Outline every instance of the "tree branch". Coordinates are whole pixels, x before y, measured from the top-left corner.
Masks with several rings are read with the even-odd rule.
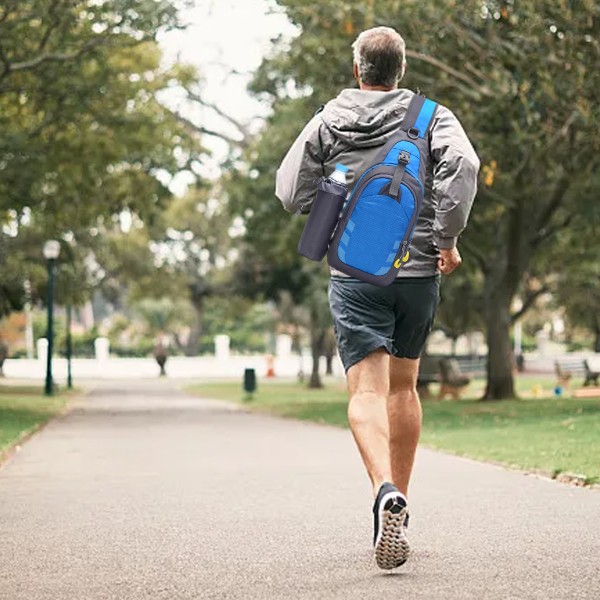
[[[253,75],[253,71],[249,70],[245,71],[241,71],[237,69],[233,68],[222,61],[214,60],[207,63],[207,66],[215,66],[227,71],[226,77],[233,76],[237,76],[250,77]]]
[[[44,52],[30,59],[19,62],[11,63],[8,58],[4,50],[0,44],[0,61],[6,66],[0,75],[0,82],[12,72],[32,69],[45,62],[51,61],[64,62],[77,59],[93,48],[107,44],[111,42],[113,38],[110,33],[97,36],[81,46],[78,50],[70,52]],[[48,30],[40,42],[39,48],[44,48],[47,43],[46,35],[50,36]],[[115,27],[121,26],[126,17],[122,16],[119,21],[114,24]],[[133,40],[130,45],[137,45],[144,41],[146,37],[140,40]],[[52,11],[56,7],[56,3],[51,8]],[[128,44],[123,44],[124,48]]]
[[[464,248],[465,252],[473,257],[483,272],[485,273],[487,269],[487,262],[483,253],[477,248],[473,245],[467,241],[461,239],[460,243],[462,248]]]
[[[565,137],[569,131],[574,120],[577,115],[577,111],[573,111],[565,121],[561,127],[556,130],[546,145],[546,152],[555,147],[561,137]],[[530,165],[533,155],[534,150],[532,145],[518,167],[513,173],[511,177],[516,180],[520,178],[525,174],[526,170]]]
[[[510,200],[501,194],[495,191],[491,187],[485,186],[480,186],[478,190],[478,194],[486,195],[492,199],[509,208],[513,206],[514,202],[513,200]]]
[[[41,39],[37,49],[38,52],[42,52],[45,48],[49,40],[52,33],[56,28],[60,22],[60,16],[56,16],[56,9],[60,1],[61,0],[54,0],[48,10],[49,24]]]
[[[201,95],[184,86],[184,89],[187,94],[189,99],[203,106],[212,110],[221,117],[236,127],[243,137],[245,142],[250,138],[250,133],[248,130],[247,125],[236,119],[224,111],[217,105],[202,98]]]
[[[10,63],[6,54],[4,47],[0,43],[0,61],[5,66],[0,74],[0,81],[7,76],[10,70]]]
[[[521,309],[514,313],[510,317],[511,323],[514,323],[522,317],[533,305],[538,298],[542,295],[550,291],[550,289],[547,285],[543,285],[542,287],[537,290],[530,292],[527,296],[523,302]]]
[[[198,125],[189,119],[176,112],[173,112],[174,117],[181,123],[194,132],[217,137],[234,146],[243,147],[245,141],[241,141],[221,132]]]
[[[14,9],[17,2],[11,1],[13,2],[5,2],[3,7],[2,8],[3,11],[1,16],[0,17],[0,23],[4,22],[7,19],[11,12]]]
[[[487,80],[486,79],[486,74],[484,73],[479,69],[478,69],[473,65],[469,63],[465,63],[463,69],[473,74],[474,76],[478,77],[483,81]]]
[[[5,53],[4,49],[0,46],[0,60],[4,65],[4,69],[0,75],[0,82],[12,72],[32,69],[47,61],[55,61],[62,62],[76,59],[92,48],[98,46],[107,41],[107,38],[97,38],[87,43],[78,50],[73,52],[43,53],[31,59],[15,63],[10,63]]]
[[[483,86],[482,86],[471,77],[457,70],[436,58],[430,56],[420,52],[410,50],[406,50],[406,56],[425,62],[461,81],[482,95],[488,97],[492,97],[493,95],[490,90]]]
[[[567,191],[570,182],[568,174],[563,173],[559,179],[552,195],[550,199],[542,211],[536,223],[535,229],[533,231],[535,232],[531,239],[534,240],[538,237],[541,231],[543,231],[555,212],[560,206],[563,200],[565,192]]]
[[[560,223],[542,230],[538,230],[531,240],[530,245],[534,248],[538,247],[542,243],[546,240],[554,235],[559,231],[568,227],[571,223],[573,219],[573,214],[568,214]]]

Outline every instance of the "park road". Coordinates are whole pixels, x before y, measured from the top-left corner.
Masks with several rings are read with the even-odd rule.
[[[249,414],[225,403],[198,399],[177,391],[169,381],[102,383],[67,415],[51,423],[0,469],[0,599],[9,600],[345,599],[588,599],[600,599],[600,492],[580,489],[421,449],[411,495],[411,540],[415,552],[405,566],[389,575],[376,569],[371,550],[371,500],[369,487],[349,432],[325,426]]]

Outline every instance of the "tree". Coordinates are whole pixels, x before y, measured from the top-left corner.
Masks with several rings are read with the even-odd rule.
[[[15,260],[15,254],[13,250],[15,245],[13,239],[5,235],[0,234],[0,273],[2,273],[0,280],[0,317],[16,310],[20,310],[23,306],[25,293],[20,265]]]
[[[158,95],[177,78],[176,70],[166,71],[160,66],[161,54],[154,40],[161,29],[177,26],[177,3],[160,0],[89,2],[55,1],[6,2],[0,10],[0,222],[5,226],[0,251],[10,243],[22,253],[9,258],[21,265],[20,277],[2,282],[12,288],[3,295],[14,299],[1,305],[6,310],[19,306],[23,298],[23,279],[31,279],[40,262],[38,238],[58,237],[78,248],[79,266],[73,262],[75,254],[70,255],[71,267],[80,272],[81,263],[90,253],[83,248],[96,234],[109,231],[122,210],[151,223],[172,196],[165,183],[170,176],[186,166],[191,154],[200,150],[197,136],[191,136],[170,111],[159,102]],[[18,239],[36,238],[36,244],[28,250]]]
[[[481,274],[469,261],[449,278],[445,280],[440,293],[441,297],[435,321],[435,328],[443,331],[446,336],[452,340],[453,346],[452,354],[456,354],[455,347],[459,337],[469,332],[485,330],[485,320],[482,308],[483,304],[482,292],[483,288],[483,278]]]
[[[184,197],[174,198],[155,226],[153,248],[156,263],[178,280],[183,290],[175,292],[188,297],[194,311],[194,318],[184,351],[189,355],[197,354],[202,333],[206,299],[214,294],[222,293],[227,285],[230,275],[229,266],[236,255],[236,251],[232,249],[230,233],[232,223],[218,186],[206,184],[191,188]]]
[[[119,225],[103,231],[101,235],[94,236],[85,243],[90,252],[88,259],[88,272],[93,281],[93,287],[99,290],[115,309],[119,310],[148,298],[159,300],[172,294],[173,289],[178,287],[179,282],[165,269],[157,266],[151,247],[153,243],[148,228],[138,221],[127,231],[122,231]]]
[[[597,3],[541,0],[518,4],[511,1],[468,0],[460,3],[450,2],[384,0],[376,2],[330,0],[310,3],[299,0],[278,0],[292,22],[300,28],[300,34],[291,41],[283,40],[258,71],[252,89],[270,100],[274,112],[249,158],[250,168],[257,173],[248,189],[263,190],[260,200],[266,206],[264,190],[272,189],[274,171],[286,148],[314,108],[336,94],[341,87],[352,86],[350,44],[360,30],[381,23],[397,27],[407,40],[409,68],[404,86],[419,89],[455,110],[474,142],[483,164],[480,189],[468,230],[461,239],[461,247],[483,277],[483,310],[489,348],[486,399],[514,397],[510,324],[528,310],[546,287],[528,284],[545,280],[543,270],[552,261],[554,271],[564,257],[556,254],[555,238],[595,199],[594,177],[599,161],[600,73],[598,69],[600,24]],[[288,260],[281,247],[286,245],[291,253],[296,237],[291,236],[292,224],[282,225],[271,209],[274,234],[271,243]],[[247,229],[254,232],[267,209],[254,204]],[[514,295],[523,297],[523,307],[518,314],[510,314]],[[260,232],[248,241],[264,250]]]
[[[11,81],[23,74],[39,73],[47,69],[48,65],[72,63],[100,48],[116,44],[134,46],[146,41],[155,41],[157,32],[163,28],[178,27],[178,4],[167,0],[108,0],[101,2],[62,0],[47,2],[39,0],[6,0],[0,8],[0,30],[2,34],[0,46],[0,92],[11,88]]]
[[[155,176],[160,169],[172,174],[185,165],[175,159],[173,152],[176,147],[191,147],[191,140],[167,109],[158,102],[156,95],[163,89],[169,74],[160,72],[160,53],[156,47],[147,45],[112,52],[103,57],[91,58],[76,71],[72,64],[66,73],[44,74],[49,81],[32,81],[32,93],[20,92],[27,98],[22,106],[7,94],[0,96],[0,107],[16,104],[20,112],[3,111],[0,157],[0,211],[12,210],[16,220],[27,209],[43,217],[48,231],[63,231],[63,224],[90,226],[100,217],[108,218],[126,208],[150,217],[168,196],[168,192]],[[62,89],[71,88],[68,98],[55,102],[49,95],[56,90],[46,90],[36,97],[36,88],[45,87]],[[49,117],[37,137],[29,130],[34,117],[43,120],[44,113]],[[70,81],[83,82],[74,86]]]
[[[554,271],[564,257],[555,253],[557,234],[571,225],[574,219],[595,196],[588,173],[595,171],[600,140],[594,125],[600,115],[595,99],[600,79],[596,68],[598,49],[590,40],[598,35],[599,22],[592,3],[575,10],[570,3],[538,1],[525,4],[483,3],[484,11],[479,17],[473,11],[480,4],[464,3],[457,17],[448,18],[442,28],[447,42],[440,44],[438,56],[446,56],[452,45],[447,39],[453,30],[462,41],[456,63],[478,85],[447,92],[451,105],[460,107],[469,131],[473,133],[483,165],[480,190],[471,225],[464,238],[464,248],[478,264],[484,276],[484,301],[489,352],[486,398],[496,399],[514,396],[509,329],[517,315],[511,315],[511,304],[516,293],[523,298],[522,315],[545,290],[545,285],[528,285],[546,279],[541,270],[554,258]],[[466,101],[473,107],[473,99],[478,102],[476,110],[466,111]]]
[[[321,265],[314,264],[309,267],[313,272],[309,280],[310,282],[303,297],[308,309],[309,317],[308,327],[310,335],[312,362],[312,369],[309,384],[310,389],[323,387],[320,375],[320,358],[327,352],[328,336],[332,325],[327,296],[325,292],[327,279],[325,272]]]
[[[600,264],[596,253],[588,251],[598,247],[599,219],[590,218],[586,221],[578,219],[575,227],[570,231],[564,234],[559,241],[560,247],[569,247],[571,256],[567,256],[553,282],[553,294],[555,303],[564,308],[566,319],[569,325],[582,328],[592,334],[594,352],[600,352]],[[600,214],[600,209],[596,209]]]
[[[177,336],[177,330],[187,321],[189,309],[189,306],[185,299],[180,298],[176,300],[166,297],[158,299],[149,297],[140,300],[132,306],[133,312],[141,317],[146,324],[149,334],[155,336],[161,333],[167,333],[175,337]]]
[[[75,2],[64,0],[45,2],[33,0],[28,2],[7,2],[0,13],[0,209],[9,207],[18,211],[23,206],[31,207],[47,199],[58,186],[71,179],[59,167],[68,167],[74,152],[78,152],[77,170],[73,167],[68,174],[77,176],[73,184],[87,184],[81,191],[81,195],[94,190],[99,174],[94,168],[94,152],[106,152],[110,147],[122,149],[122,140],[130,135],[129,154],[147,131],[140,116],[150,117],[153,108],[156,112],[155,92],[165,85],[165,76],[158,71],[159,53],[153,40],[160,29],[177,25],[175,5],[171,2],[148,0],[141,1]],[[153,115],[156,127],[170,113],[164,111]],[[106,132],[120,141],[113,146],[105,137]],[[144,156],[138,149],[137,161]],[[151,161],[153,155],[150,151],[146,161]]]
[[[230,213],[243,220],[245,232],[240,245],[240,257],[236,263],[234,280],[239,291],[253,298],[265,298],[280,303],[282,292],[289,292],[289,301],[302,308],[305,315],[303,323],[309,333],[312,361],[310,387],[322,387],[319,371],[320,357],[327,352],[327,330],[331,325],[327,303],[327,278],[324,264],[311,263],[297,254],[296,247],[305,222],[306,216],[291,216],[285,212],[273,194],[276,169],[302,124],[308,120],[314,110],[312,103],[305,98],[281,102],[274,101],[274,109],[261,134],[253,138],[246,146],[240,160],[236,162],[236,169],[225,176],[223,184],[228,195]],[[254,92],[260,95],[261,86],[260,71],[253,85]]]

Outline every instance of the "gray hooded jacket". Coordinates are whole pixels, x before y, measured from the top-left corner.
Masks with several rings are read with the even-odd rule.
[[[413,94],[410,90],[398,89],[387,92],[346,88],[306,125],[286,155],[277,173],[276,182],[276,194],[288,212],[308,212],[315,196],[319,177],[331,174],[339,161],[349,167],[347,178],[350,191],[360,175],[375,162],[374,157],[379,149],[400,126]],[[425,183],[425,198],[410,248],[410,259],[399,272],[398,276],[427,277],[437,273],[438,248],[447,249],[455,246],[458,237],[465,227],[476,192],[479,160],[460,123],[450,110],[440,105],[437,109],[429,131],[432,160],[432,168]]]

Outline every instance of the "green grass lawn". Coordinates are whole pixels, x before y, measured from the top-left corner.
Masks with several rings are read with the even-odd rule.
[[[21,439],[61,411],[67,401],[74,394],[66,392],[61,392],[51,397],[43,396],[41,387],[0,385],[0,456]]]
[[[547,398],[494,402],[481,402],[476,400],[446,401],[424,400],[424,424],[421,442],[427,446],[478,459],[492,461],[519,468],[545,472],[553,476],[565,472],[583,475],[588,483],[600,482],[600,399]],[[277,415],[331,424],[346,427],[346,392],[344,382],[329,382],[324,390],[310,390],[295,383],[266,382],[260,381],[258,392],[247,406]],[[187,390],[206,397],[243,402],[241,384],[228,382],[196,385]],[[523,394],[541,385],[548,394],[553,381],[522,377],[518,382],[517,389]],[[482,390],[482,382],[475,382],[469,391]]]

